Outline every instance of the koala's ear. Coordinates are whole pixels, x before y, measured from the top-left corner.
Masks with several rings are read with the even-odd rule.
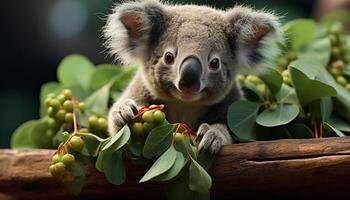
[[[275,52],[276,55],[278,52],[277,42],[283,43],[282,36],[278,19],[275,15],[266,12],[260,11],[253,11],[252,9],[245,7],[237,6],[227,11],[226,16],[229,24],[228,31],[230,45],[234,53],[235,52],[240,65],[246,67],[254,67],[267,59],[265,58],[272,56],[270,52]]]
[[[128,2],[119,4],[113,9],[113,13],[108,18],[107,23],[104,29],[104,35],[107,40],[106,45],[111,51],[112,54],[117,56],[123,63],[128,64],[132,62],[136,57],[145,52],[147,47],[153,43],[156,43],[165,26],[166,16],[164,6],[155,0],[142,0],[144,1]]]

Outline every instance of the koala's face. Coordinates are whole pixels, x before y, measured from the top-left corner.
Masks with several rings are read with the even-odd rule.
[[[215,104],[221,101],[231,90],[235,83],[235,76],[239,66],[254,66],[264,57],[258,50],[261,40],[270,33],[277,33],[276,28],[278,24],[276,18],[269,14],[253,11],[249,9],[240,7],[227,11],[221,11],[199,6],[175,6],[163,5],[155,1],[145,1],[125,4],[116,7],[115,13],[110,17],[105,31],[111,49],[125,62],[137,59],[142,65],[146,83],[151,90],[164,99],[208,105]]]

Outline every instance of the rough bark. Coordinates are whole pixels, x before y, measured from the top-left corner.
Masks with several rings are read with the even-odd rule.
[[[348,189],[350,185],[350,138],[344,138],[283,140],[264,142],[259,142],[229,145],[224,147],[217,156],[216,161],[210,172],[213,179],[212,197],[216,199],[263,198],[309,198],[313,199],[317,197],[324,199],[325,198],[345,197],[350,196]],[[73,198],[61,184],[51,177],[48,171],[52,151],[48,150],[0,150],[0,199],[7,199],[68,199]],[[138,184],[138,181],[146,171],[146,167],[127,164],[127,181],[121,186],[113,186],[106,181],[103,175],[95,170],[93,165],[86,165],[87,179],[85,187],[79,199],[94,199],[101,198],[105,199],[109,197],[128,199],[140,198],[145,199],[155,199],[164,198],[162,185],[155,183]]]

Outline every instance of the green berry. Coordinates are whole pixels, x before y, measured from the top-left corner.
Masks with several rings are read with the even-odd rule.
[[[45,103],[46,107],[50,107],[51,106],[51,102],[52,98],[51,97],[47,97],[44,101],[44,105]]]
[[[65,116],[65,122],[68,123],[73,123],[73,114],[71,113],[66,113]]]
[[[57,100],[60,102],[61,106],[64,102],[66,100],[64,95],[60,94],[57,98]]]
[[[62,161],[62,156],[58,154],[55,154],[52,158],[52,164],[55,164]]]
[[[154,127],[153,123],[144,122],[143,125],[144,132],[147,134],[151,131]]]
[[[289,77],[289,71],[288,70],[284,70],[282,73],[282,76],[285,77]]]
[[[134,123],[132,127],[132,131],[135,135],[139,136],[143,135],[144,131],[144,129],[143,131],[144,127],[142,123],[137,122],[135,123]]]
[[[69,112],[72,112],[73,110],[73,105],[71,100],[66,100],[63,104],[64,109]]]
[[[51,129],[56,130],[58,128],[58,124],[56,120],[53,118],[49,118],[47,122],[48,122],[48,127]]]
[[[65,99],[69,100],[72,99],[73,95],[71,90],[67,89],[63,90],[62,94],[64,95]]]
[[[278,108],[278,104],[276,103],[271,103],[269,107],[269,111],[274,111]]]
[[[104,131],[107,129],[108,123],[106,119],[104,118],[98,118],[97,125],[99,126],[97,126],[99,130]]]
[[[49,170],[53,177],[54,176],[59,176],[63,175],[66,171],[66,166],[61,162],[59,162],[50,166]]]
[[[73,136],[69,142],[69,147],[75,151],[80,152],[84,147],[84,143],[83,139],[77,136]]]
[[[71,154],[66,154],[62,157],[62,161],[66,166],[70,167],[74,164],[75,160],[75,157]]]
[[[333,63],[335,64],[331,63],[334,65],[331,65],[335,68],[342,69],[345,67],[345,63],[341,60],[338,60]]]
[[[348,83],[346,79],[342,76],[338,76],[336,79],[336,80],[339,84],[344,86]]]
[[[245,79],[245,76],[241,74],[238,74],[237,77],[238,82],[241,84],[243,84]]]
[[[47,113],[49,117],[55,117],[56,113],[56,111],[53,107],[49,107],[47,110]]]
[[[262,83],[262,81],[256,76],[252,75],[248,75],[246,78],[247,81],[254,85],[257,85]]]
[[[153,113],[154,121],[154,122],[159,124],[164,122],[165,118],[165,116],[164,112],[163,112],[159,110],[158,110]]]
[[[341,70],[337,68],[330,68],[329,71],[334,77],[336,77],[340,75],[341,75]]]
[[[46,137],[49,138],[53,138],[55,135],[55,131],[51,129],[47,129],[49,130],[46,130]]]
[[[287,67],[289,63],[289,60],[285,57],[280,57],[277,62],[278,66],[281,67]]]
[[[65,123],[63,126],[63,130],[68,131],[69,131],[69,132],[73,130],[73,124],[71,123]]]
[[[153,113],[152,111],[145,111],[147,112],[143,113],[142,118],[145,122],[149,123],[153,123],[154,120]]]
[[[78,105],[79,110],[82,112],[84,112],[86,109],[86,104],[84,102],[80,102]]]
[[[98,127],[98,117],[94,116],[90,116],[88,120],[89,124],[89,127],[95,128]]]
[[[256,86],[256,88],[259,94],[260,93],[262,95],[266,94],[267,90],[267,88],[265,84],[260,84]]]
[[[61,104],[60,103],[57,99],[52,99],[50,102],[51,108],[52,106],[55,110],[59,110]]]
[[[62,123],[66,120],[65,119],[66,111],[62,109],[60,110],[56,113],[55,117],[57,121],[57,122]]]
[[[345,86],[348,91],[350,92],[350,84],[346,84],[346,86]]]
[[[181,133],[178,132],[174,134],[174,140],[176,144],[177,144],[183,141],[184,137],[185,136]]]

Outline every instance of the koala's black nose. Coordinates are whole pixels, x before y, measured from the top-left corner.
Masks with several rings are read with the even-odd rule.
[[[184,61],[181,66],[180,71],[181,76],[180,78],[179,85],[179,89],[184,92],[195,92],[199,90],[200,86],[200,80],[202,72],[202,67],[200,62],[198,58],[193,57],[189,57],[184,60]]]

